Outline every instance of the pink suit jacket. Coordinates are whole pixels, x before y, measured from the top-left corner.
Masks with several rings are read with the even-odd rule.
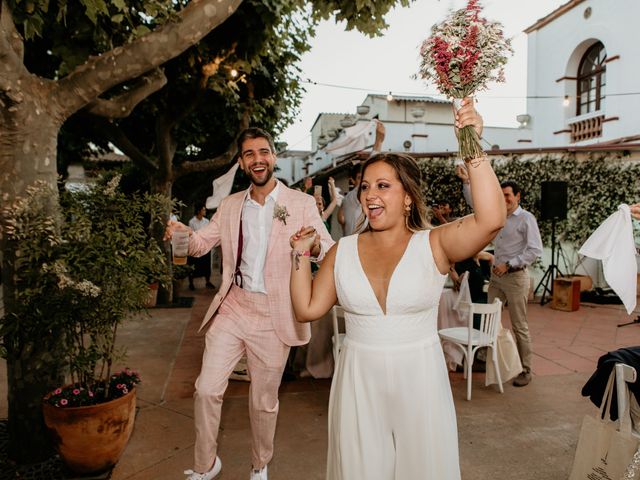
[[[286,219],[286,224],[274,217],[268,247],[264,270],[264,280],[270,307],[273,326],[279,338],[287,345],[293,346],[307,343],[310,338],[310,323],[300,323],[295,320],[290,298],[290,290],[291,248],[289,242],[290,237],[302,226],[313,226],[321,237],[323,255],[334,243],[319,214],[313,196],[289,188],[280,183],[277,204],[285,207],[290,215]],[[201,324],[199,331],[211,325],[220,306],[233,284],[237,255],[240,221],[242,209],[247,194],[246,190],[231,195],[223,200],[209,224],[190,236],[189,247],[189,256],[201,256],[221,244],[223,268],[221,284],[208,309]]]

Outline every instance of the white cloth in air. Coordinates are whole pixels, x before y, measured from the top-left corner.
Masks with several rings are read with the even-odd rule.
[[[206,199],[205,205],[207,209],[216,209],[220,205],[221,201],[231,193],[235,175],[239,167],[239,163],[235,163],[225,174],[213,180],[212,187],[213,185],[213,191],[212,195]]]
[[[623,303],[629,315],[636,307],[637,275],[636,250],[634,241],[632,219],[629,205],[621,204],[616,212],[609,216],[591,235],[579,250],[579,254],[602,261],[605,279]]]

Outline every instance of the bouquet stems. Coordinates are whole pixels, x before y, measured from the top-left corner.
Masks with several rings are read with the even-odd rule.
[[[480,139],[474,127],[470,125],[458,130],[458,134],[459,154],[462,160],[465,161],[481,157],[484,153],[480,143]],[[462,104],[462,99],[454,98],[453,103],[454,108],[457,112]]]
[[[466,126],[458,131],[459,154],[462,160],[465,161],[472,159],[478,158],[484,155],[483,149],[480,144],[480,140],[473,126]]]

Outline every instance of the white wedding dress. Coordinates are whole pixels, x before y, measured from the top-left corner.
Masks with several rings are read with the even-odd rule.
[[[386,305],[387,315],[383,313],[359,260],[356,235],[342,238],[338,245],[334,271],[338,299],[345,312],[346,337],[332,384],[329,409],[329,439],[327,480],[460,480],[456,416],[445,362],[437,331],[437,312],[439,300],[446,277],[437,270],[430,248],[428,231],[420,231],[413,235],[390,280]]]

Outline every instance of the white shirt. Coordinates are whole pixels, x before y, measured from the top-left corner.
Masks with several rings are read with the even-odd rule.
[[[250,194],[252,187],[247,192],[242,210],[242,223],[243,239],[242,258],[240,267],[244,290],[257,293],[267,293],[264,281],[264,268],[270,235],[272,229],[274,208],[277,202],[280,182],[277,182],[275,188],[266,196],[264,206],[260,204],[251,198]]]
[[[493,242],[495,247],[494,258],[494,264],[499,265],[508,262],[513,267],[518,268],[531,265],[536,259],[542,255],[543,247],[537,223],[535,217],[529,212],[518,206],[512,214],[507,216],[504,227],[500,231],[495,238]]]
[[[209,223],[209,220],[205,217],[203,217],[200,221],[195,215],[189,222],[189,226],[194,232],[199,230],[205,226]]]

